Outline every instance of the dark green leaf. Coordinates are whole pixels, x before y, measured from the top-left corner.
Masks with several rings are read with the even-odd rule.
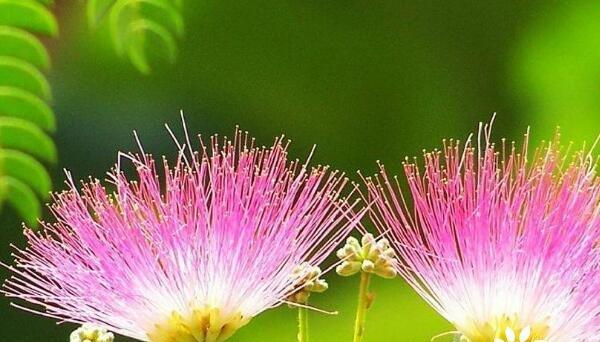
[[[175,39],[172,34],[161,26],[149,20],[137,20],[130,26],[132,38],[128,48],[128,55],[133,65],[143,73],[149,73],[151,69],[148,59],[148,53],[146,49],[150,46],[153,51],[162,53],[171,64],[175,61],[177,53],[177,47]]]
[[[161,0],[117,0],[109,15],[109,22],[111,34],[115,44],[118,53],[124,53],[128,38],[131,38],[130,31],[130,25],[137,20],[146,18],[150,19],[158,25],[161,25],[178,35],[183,34],[183,20],[181,15],[176,8],[169,1]]]
[[[177,53],[176,38],[184,33],[184,26],[181,11],[183,0],[88,0],[87,13],[90,26],[95,27],[107,17],[110,34],[115,45],[115,49],[119,55],[127,55],[134,66],[143,73],[149,73],[151,69],[150,57],[153,54],[161,58],[165,58],[170,62],[174,61]]]

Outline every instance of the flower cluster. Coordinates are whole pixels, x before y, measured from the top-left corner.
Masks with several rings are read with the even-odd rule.
[[[13,276],[4,283],[4,293],[35,305],[30,309],[66,321],[94,324],[142,341],[163,342],[185,341],[216,342],[225,340],[253,317],[265,310],[279,305],[295,291],[300,280],[290,276],[299,264],[320,265],[343,240],[363,214],[353,209],[359,200],[350,200],[354,191],[344,192],[348,180],[340,173],[321,166],[311,170],[304,164],[287,160],[287,142],[278,137],[271,148],[258,148],[247,134],[236,131],[233,141],[212,137],[212,153],[203,145],[199,152],[185,153],[181,151],[173,167],[164,160],[162,176],[150,155],[128,155],[137,173],[136,181],[127,176],[120,163],[110,175],[107,186],[96,180],[86,183],[80,191],[69,181],[70,189],[55,196],[52,210],[57,222],[46,223],[41,231],[25,230],[29,246],[24,250],[17,249]],[[315,290],[325,284],[317,281],[310,289]]]
[[[537,150],[533,155],[527,154],[527,138],[522,151],[503,143],[499,150],[490,140],[490,127],[481,131],[485,139],[484,145],[475,148],[469,141],[462,149],[459,143],[451,141],[440,151],[425,153],[423,170],[413,163],[405,163],[404,168],[414,208],[410,210],[396,181],[389,179],[382,165],[380,175],[366,180],[370,198],[375,202],[372,219],[381,232],[391,230],[393,245],[403,263],[398,272],[428,303],[457,327],[460,342],[483,342],[596,341],[600,335],[600,262],[600,182],[594,171],[594,161],[590,154],[582,151],[570,158],[562,152],[558,138]]]
[[[337,273],[345,277],[361,273],[354,340],[360,342],[364,334],[366,313],[373,299],[369,286],[372,274],[385,278],[403,277],[427,303],[454,325],[456,342],[594,342],[600,335],[600,181],[592,152],[564,153],[557,138],[528,154],[528,136],[521,151],[503,141],[500,147],[491,142],[491,126],[481,127],[478,143],[444,142],[444,150],[424,153],[424,167],[408,161],[403,164],[410,196],[405,195],[399,177],[390,178],[382,164],[376,176],[363,178],[367,191],[361,194],[368,206],[360,207],[344,175],[322,166],[311,169],[297,161],[288,161],[287,143],[278,137],[270,148],[258,148],[247,134],[236,130],[233,140],[212,138],[209,148],[201,141],[201,151],[192,151],[189,136],[172,166],[164,158],[161,172],[150,155],[123,155],[132,162],[133,170],[123,170],[120,160],[105,184],[93,179],[77,189],[69,174],[69,189],[54,196],[54,223],[44,223],[43,231],[24,230],[29,246],[15,251],[15,266],[8,266],[13,275],[5,282],[2,293],[30,304],[25,309],[64,321],[85,324],[71,334],[71,342],[113,342],[114,335],[107,330],[142,341],[161,342],[224,342],[259,313],[284,303],[299,306],[299,341],[306,341],[308,334],[308,297],[329,289],[320,266],[339,245]],[[383,238],[378,239],[361,228],[362,240],[349,236],[366,211]]]

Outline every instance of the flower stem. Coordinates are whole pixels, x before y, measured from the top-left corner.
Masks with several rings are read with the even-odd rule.
[[[366,272],[361,272],[361,277],[359,290],[358,303],[355,322],[354,335],[353,342],[361,342],[364,334],[366,315],[368,309],[370,305],[369,285],[370,283],[371,274]]]
[[[298,310],[298,342],[308,342],[309,338],[308,337],[308,309],[304,307],[299,307]]]

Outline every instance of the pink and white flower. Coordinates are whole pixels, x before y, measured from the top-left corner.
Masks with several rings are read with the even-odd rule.
[[[109,175],[106,185],[97,180],[90,180],[79,191],[69,176],[69,189],[55,196],[51,209],[56,219],[56,223],[45,223],[42,231],[24,230],[29,244],[25,249],[16,248],[13,276],[5,282],[3,293],[34,305],[25,309],[70,322],[90,323],[142,341],[163,342],[208,342],[223,341],[261,312],[279,305],[296,290],[299,280],[291,276],[297,266],[303,263],[319,265],[348,234],[362,216],[362,210],[355,210],[358,201],[348,199],[354,191],[344,193],[348,180],[341,174],[322,166],[311,169],[297,161],[288,161],[287,148],[289,143],[278,137],[271,148],[253,146],[255,140],[237,130],[233,140],[212,138],[210,149],[201,143],[201,151],[180,152],[174,166],[164,160],[161,173],[150,155],[127,155],[138,177],[128,177],[119,164]]]
[[[456,327],[456,340],[463,342],[531,342],[536,341],[563,342],[568,341],[591,342],[600,341],[600,182],[595,170],[596,162],[590,152],[580,151],[570,155],[560,148],[558,138],[543,145],[532,155],[527,153],[527,134],[522,151],[503,141],[499,147],[491,142],[491,125],[480,129],[477,146],[473,146],[469,139],[464,147],[453,141],[445,142],[443,150],[425,153],[423,169],[407,160],[404,167],[412,204],[406,204],[398,178],[389,178],[383,166],[374,178],[366,178],[370,200],[374,201],[372,220],[382,233],[388,234],[401,263],[397,270],[425,301]]]

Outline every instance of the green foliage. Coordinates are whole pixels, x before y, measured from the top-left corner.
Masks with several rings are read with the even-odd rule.
[[[58,32],[58,25],[52,13],[37,1],[31,0],[0,0],[0,23],[3,25],[15,27],[51,36],[56,36]]]
[[[94,28],[103,22],[107,21],[116,52],[120,55],[126,55],[134,66],[141,72],[148,74],[151,70],[151,59],[165,59],[172,64],[175,60],[177,55],[177,46],[176,39],[184,33],[183,20],[181,11],[182,5],[182,0],[88,0],[87,13],[89,24]]]
[[[0,203],[5,202],[13,206],[29,225],[35,225],[37,219],[41,214],[40,199],[47,199],[51,190],[51,180],[47,170],[41,162],[52,163],[56,162],[56,150],[53,142],[47,133],[55,130],[55,116],[48,104],[51,98],[50,85],[41,71],[47,69],[50,63],[48,54],[41,42],[31,32],[48,36],[57,36],[58,26],[53,14],[44,6],[53,2],[48,0],[0,0]]]

